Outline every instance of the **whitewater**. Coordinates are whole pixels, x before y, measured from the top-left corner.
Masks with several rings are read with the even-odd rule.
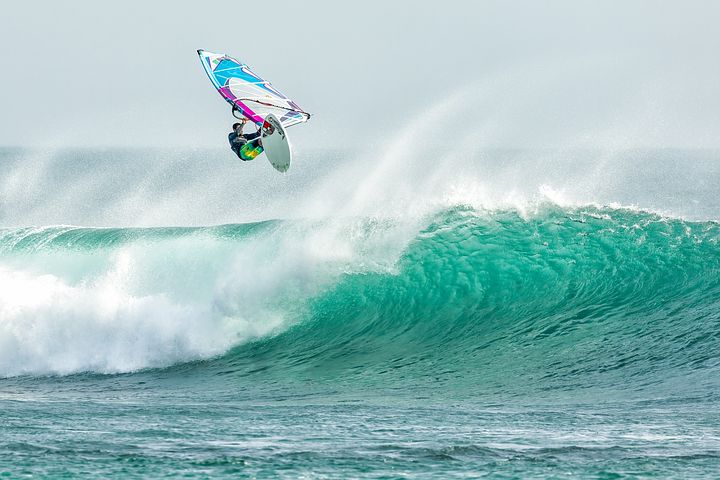
[[[575,141],[561,149],[481,148],[496,126],[486,123],[453,133],[459,140],[450,148],[426,143],[439,119],[456,117],[464,101],[461,94],[438,103],[377,147],[339,150],[300,150],[288,175],[280,176],[262,162],[238,164],[227,151],[213,150],[121,149],[5,149],[1,151],[0,264],[0,471],[13,475],[154,477],[161,476],[444,478],[454,477],[535,478],[713,477],[720,465],[720,431],[717,418],[720,363],[720,243],[719,151],[706,150],[598,148]]]

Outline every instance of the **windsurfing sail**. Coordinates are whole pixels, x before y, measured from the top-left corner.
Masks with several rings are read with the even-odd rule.
[[[198,54],[205,70],[212,83],[225,100],[233,106],[233,113],[239,112],[245,117],[259,125],[269,113],[273,113],[285,128],[306,121],[310,118],[310,114],[304,111],[294,102],[274,88],[269,82],[261,78],[250,69],[248,65],[227,55],[198,50]]]

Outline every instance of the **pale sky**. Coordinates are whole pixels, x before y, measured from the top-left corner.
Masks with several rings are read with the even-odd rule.
[[[550,147],[574,137],[601,143],[624,135],[623,146],[680,147],[720,147],[720,3],[713,1],[456,1],[319,1],[225,2],[64,0],[4,2],[0,19],[0,42],[5,48],[0,95],[0,145],[40,147],[97,146],[225,147],[225,136],[232,121],[226,102],[213,90],[194,52],[199,48],[240,57],[314,116],[309,124],[292,128],[293,143],[325,147],[369,144],[453,95],[467,96],[462,122],[476,115],[503,130],[489,145]]]

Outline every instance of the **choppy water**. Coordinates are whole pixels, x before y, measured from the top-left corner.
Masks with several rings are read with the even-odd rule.
[[[315,177],[302,172],[274,181],[294,186],[284,194],[269,188],[264,200],[255,190],[244,205],[216,202],[221,193],[209,188],[207,198],[182,188],[194,173],[205,186],[214,177],[219,189],[231,189],[234,181],[198,173],[211,162],[205,153],[188,153],[190,173],[173,177],[156,166],[152,173],[141,172],[136,153],[70,153],[47,157],[27,190],[5,183],[0,254],[0,471],[15,476],[168,476],[438,478],[462,477],[521,478],[716,477],[720,467],[720,225],[715,192],[720,173],[714,153],[648,152],[633,157],[638,173],[602,183],[598,171],[586,184],[576,159],[551,171],[503,170],[503,165],[529,165],[528,154],[486,153],[475,162],[484,176],[465,170],[455,176],[415,175],[406,183],[386,179],[396,166],[384,164],[357,178],[325,165]],[[19,181],[26,152],[5,152],[6,177]],[[198,224],[203,215],[221,226],[130,227],[134,224]],[[260,163],[243,172],[247,186],[267,174]],[[127,159],[114,180],[102,158]],[[53,204],[47,186],[66,188]],[[175,173],[186,156],[161,165]],[[609,178],[626,157],[602,170]],[[173,191],[183,209],[169,207]],[[240,203],[242,194],[227,190],[228,197]],[[56,226],[75,222],[96,227]],[[86,167],[86,177],[72,173]]]

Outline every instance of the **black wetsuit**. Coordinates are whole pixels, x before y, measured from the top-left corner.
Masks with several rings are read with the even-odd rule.
[[[252,148],[256,148],[259,144],[258,138],[260,137],[261,133],[258,131],[254,133],[244,134],[238,135],[234,130],[228,134],[228,138],[231,148],[241,160],[246,161],[249,159],[244,159],[240,152],[241,148],[247,143],[251,143]]]

